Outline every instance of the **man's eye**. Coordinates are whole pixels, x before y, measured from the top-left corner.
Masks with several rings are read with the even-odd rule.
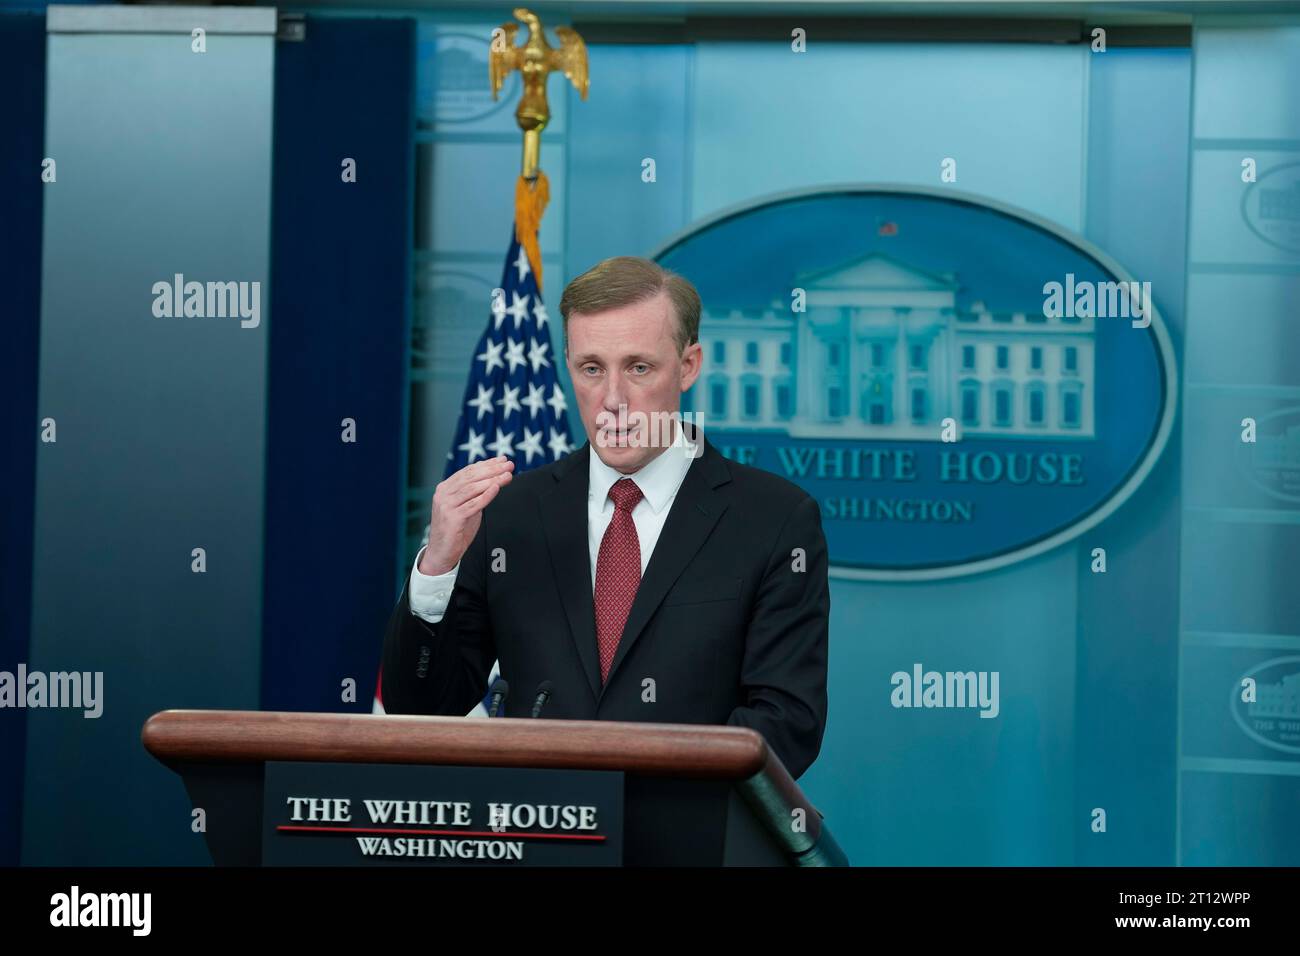
[[[633,371],[639,374],[644,374],[644,371],[648,370],[648,365],[641,363],[632,366]]]
[[[585,366],[582,370],[586,373],[590,373],[594,372],[599,371],[598,367],[594,366]]]

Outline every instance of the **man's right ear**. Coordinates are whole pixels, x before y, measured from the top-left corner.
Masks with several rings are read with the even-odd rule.
[[[683,369],[680,384],[680,391],[685,392],[693,385],[698,378],[702,370],[702,345],[697,342],[688,345],[682,355]]]

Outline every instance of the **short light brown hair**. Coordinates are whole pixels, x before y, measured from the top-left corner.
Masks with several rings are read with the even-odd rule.
[[[676,315],[674,339],[680,356],[690,344],[697,343],[701,311],[701,299],[695,287],[684,277],[662,267],[652,260],[634,256],[620,256],[605,259],[569,282],[562,295],[560,306],[567,349],[567,328],[570,314],[590,315],[651,299],[666,290]]]

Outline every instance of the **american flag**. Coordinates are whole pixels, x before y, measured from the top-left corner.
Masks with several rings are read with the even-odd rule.
[[[527,255],[512,230],[501,285],[492,291],[489,322],[475,349],[444,478],[473,462],[503,454],[515,461],[515,474],[553,462],[574,451],[567,415],[567,403],[556,372],[558,359],[552,347],[548,315]],[[500,672],[494,663],[483,699],[468,716],[486,716],[491,686]],[[378,684],[371,712],[385,713]]]
[[[552,347],[549,320],[528,257],[512,231],[501,284],[492,294],[490,319],[475,351],[444,478],[475,461],[503,454],[515,461],[515,473],[555,462],[574,450],[567,415],[567,403],[557,375],[557,357]]]

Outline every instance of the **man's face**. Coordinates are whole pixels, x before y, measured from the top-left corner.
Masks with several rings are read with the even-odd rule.
[[[641,302],[589,315],[571,313],[568,320],[566,359],[584,428],[591,445],[603,462],[625,475],[639,470],[672,443],[676,431],[668,415],[679,414],[681,393],[690,387],[700,372],[703,349],[695,342],[679,356],[674,339],[676,324],[672,304],[666,292]]]

